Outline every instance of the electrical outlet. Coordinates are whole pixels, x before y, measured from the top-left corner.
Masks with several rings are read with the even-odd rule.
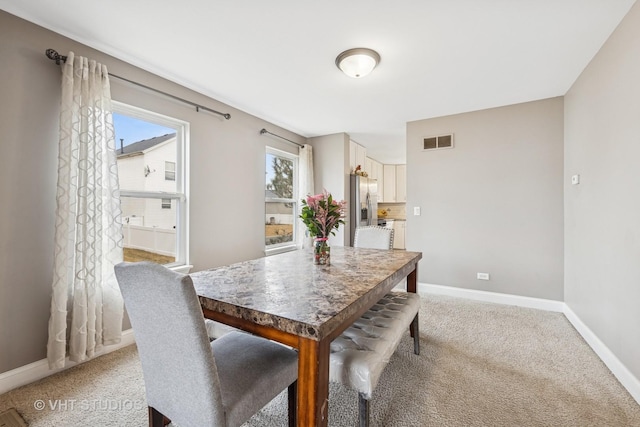
[[[580,175],[578,174],[571,176],[571,181],[572,185],[578,185],[580,182]]]
[[[480,280],[489,280],[490,278],[490,277],[489,273],[479,273],[481,272],[477,273],[477,279]]]
[[[419,207],[414,207],[414,216],[420,216],[421,214],[421,208]]]

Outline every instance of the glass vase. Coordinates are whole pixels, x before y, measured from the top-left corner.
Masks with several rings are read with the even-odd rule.
[[[330,265],[330,247],[328,244],[328,239],[322,237],[314,239],[314,264],[319,265]]]

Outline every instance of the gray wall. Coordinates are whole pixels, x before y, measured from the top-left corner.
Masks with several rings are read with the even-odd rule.
[[[640,3],[636,3],[622,22],[567,94],[565,100],[565,302],[633,374],[640,380],[640,233]],[[570,182],[573,174],[580,174],[581,183],[573,187]]]
[[[556,300],[563,300],[563,98],[553,98],[545,100],[438,118],[407,123],[407,250],[423,251],[423,258],[419,272],[419,282]],[[454,133],[454,149],[422,151],[422,138],[432,136]],[[477,272],[490,273],[490,281],[476,280]],[[413,216],[413,209],[421,206],[421,216]]]
[[[59,104],[61,70],[43,54],[47,48],[54,48],[63,55],[72,49],[76,54],[90,57],[106,64],[110,72],[231,114],[229,122],[209,113],[198,113],[192,108],[112,79],[112,96],[115,100],[191,122],[190,151],[190,242],[191,262],[197,270],[262,256],[264,252],[264,204],[265,144],[291,152],[297,148],[272,137],[258,135],[263,126],[277,134],[301,143],[307,142],[304,138],[165,80],[54,33],[0,11],[0,54],[4,63],[0,70],[0,201],[0,323],[0,373],[45,358],[52,277]]]

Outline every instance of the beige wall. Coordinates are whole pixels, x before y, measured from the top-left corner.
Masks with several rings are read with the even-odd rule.
[[[349,174],[350,169],[349,160],[349,135],[341,133],[324,136],[309,138],[309,144],[313,147],[314,163],[314,181],[315,193],[319,194],[325,189],[332,194],[333,198],[337,200],[346,200],[349,206],[349,185],[350,187]],[[336,231],[335,236],[331,236],[329,242],[331,245],[342,246],[348,245],[349,234],[348,223],[346,226],[342,226]]]
[[[563,300],[563,98],[553,98],[545,100],[444,117],[407,123],[407,213],[406,240],[407,250],[423,251],[423,259],[420,264],[419,282],[556,300]],[[422,139],[426,137],[454,133],[454,148],[431,151],[422,151]],[[477,272],[490,273],[490,281],[476,280]],[[421,216],[413,216],[413,209],[421,206]]]
[[[567,94],[565,100],[565,302],[634,375],[636,379],[640,378],[640,90],[640,3],[636,3],[622,22]],[[580,174],[580,185],[572,186],[570,181],[573,174]]]
[[[259,132],[263,127],[286,138],[303,143],[304,138],[165,80],[49,31],[0,11],[0,48],[3,64],[0,70],[0,201],[0,321],[0,373],[45,358],[52,277],[59,104],[61,70],[43,54],[47,48],[53,48],[64,55],[71,49],[78,55],[88,56],[106,64],[110,72],[230,114],[232,118],[228,121],[207,112],[197,113],[193,108],[116,80],[111,79],[113,99],[180,119],[191,123],[190,148],[190,255],[195,270],[263,256],[264,244],[264,202],[265,146],[270,145],[283,150],[295,151],[297,147],[268,136],[261,136]]]

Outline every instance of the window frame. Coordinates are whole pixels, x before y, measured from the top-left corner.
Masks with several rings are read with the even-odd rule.
[[[270,245],[266,245],[266,232],[264,236],[265,244],[265,255],[272,255],[297,249],[297,242],[299,230],[298,211],[298,195],[299,159],[299,155],[269,146],[265,146],[265,168],[266,164],[267,155],[271,155],[291,160],[293,163],[293,196],[291,199],[287,198],[272,198],[266,197],[266,191],[265,194],[263,217],[266,221],[266,205],[268,202],[283,203],[292,203],[293,217],[292,240],[287,242],[278,243]],[[266,190],[266,182],[265,189]]]
[[[180,269],[189,265],[189,244],[188,240],[189,232],[189,205],[188,201],[189,187],[188,177],[189,163],[189,146],[190,126],[189,122],[121,102],[112,100],[112,112],[174,129],[176,133],[175,192],[153,191],[140,191],[120,190],[120,197],[151,199],[165,199],[170,199],[176,202],[176,248],[175,261],[164,265],[173,269]]]

